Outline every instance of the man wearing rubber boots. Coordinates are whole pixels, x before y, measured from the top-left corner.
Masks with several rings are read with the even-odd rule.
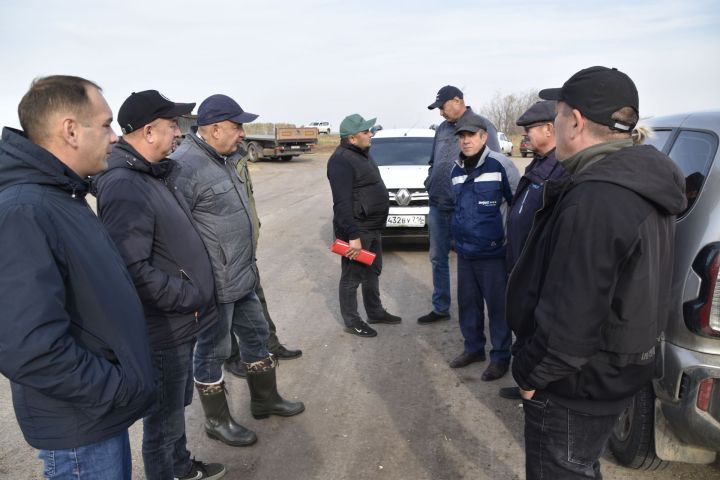
[[[209,97],[198,106],[198,127],[194,127],[171,157],[182,165],[178,185],[187,200],[210,257],[214,272],[219,313],[219,323],[199,335],[194,360],[194,373],[196,385],[206,417],[205,431],[211,437],[233,446],[250,445],[256,441],[256,435],[233,420],[229,411],[223,377],[223,363],[230,355],[230,335],[235,334],[239,337],[241,356],[248,372],[247,380],[251,396],[251,411],[254,417],[263,418],[269,415],[292,416],[304,411],[303,403],[284,400],[277,392],[276,377],[277,362],[267,350],[268,326],[255,291],[258,279],[253,228],[246,189],[229,158],[237,150],[239,141],[244,137],[243,123],[255,120],[257,115],[246,112],[230,97],[218,94]]]

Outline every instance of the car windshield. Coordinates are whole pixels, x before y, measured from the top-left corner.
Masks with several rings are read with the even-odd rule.
[[[381,138],[373,139],[370,149],[370,154],[379,166],[398,165],[428,165],[432,151],[433,137],[402,137],[400,138]]]

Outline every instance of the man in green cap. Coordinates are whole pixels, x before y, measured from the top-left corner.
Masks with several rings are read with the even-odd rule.
[[[341,275],[339,285],[339,301],[346,332],[363,337],[373,337],[378,334],[368,323],[398,324],[402,319],[387,312],[382,305],[379,293],[379,277],[382,267],[382,246],[380,232],[385,225],[389,209],[388,193],[377,166],[368,153],[372,136],[370,129],[375,123],[375,118],[366,120],[357,113],[346,117],[340,124],[341,143],[327,162],[327,174],[332,191],[334,216],[333,221],[335,237],[349,243],[349,249],[341,260]],[[368,318],[367,324],[360,318],[357,308],[357,287],[362,284],[363,301]],[[362,248],[377,254],[375,259],[370,266],[355,261]]]

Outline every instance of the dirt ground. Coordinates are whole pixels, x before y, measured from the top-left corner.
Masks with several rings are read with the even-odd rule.
[[[325,174],[327,154],[301,156],[290,162],[261,162],[250,165],[262,224],[258,261],[271,313],[279,329],[280,341],[304,351],[302,358],[281,363],[278,373],[280,391],[288,398],[304,400],[307,410],[297,417],[256,420],[250,416],[248,388],[242,379],[226,378],[232,395],[232,410],[237,420],[258,433],[258,444],[245,448],[229,447],[205,437],[201,408],[197,399],[187,410],[188,446],[199,460],[226,463],[228,479],[349,480],[378,479],[393,480],[524,479],[523,414],[519,402],[498,398],[497,388],[513,385],[510,375],[491,383],[480,381],[484,363],[453,371],[446,365],[463,347],[454,303],[451,321],[422,326],[415,319],[430,310],[431,276],[426,245],[386,244],[381,289],[386,309],[403,317],[401,325],[380,325],[378,338],[362,339],[342,332],[337,296],[340,258],[328,251],[332,239],[330,191]],[[35,451],[25,443],[13,415],[8,382],[3,377],[0,388],[0,479],[26,480],[41,477],[41,464]],[[608,456],[601,461],[605,479],[720,479],[720,464],[706,465],[675,464],[660,472],[639,472],[621,468]],[[143,479],[140,423],[131,429],[135,479]]]

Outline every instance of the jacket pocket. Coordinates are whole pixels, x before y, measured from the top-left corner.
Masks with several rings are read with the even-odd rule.
[[[242,204],[240,196],[231,180],[227,179],[223,179],[211,187],[212,195],[210,201],[212,205],[212,210],[214,214],[224,215],[234,213],[242,209]]]

